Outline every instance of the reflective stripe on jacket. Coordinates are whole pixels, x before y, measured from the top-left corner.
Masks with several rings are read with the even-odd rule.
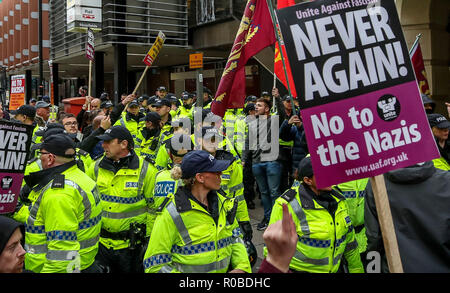
[[[337,208],[333,216],[323,207],[306,191],[302,183],[301,185],[285,192],[281,197],[277,199],[271,214],[270,224],[282,219],[282,205],[287,204],[294,221],[298,235],[297,250],[290,264],[290,268],[297,271],[301,271],[319,273],[333,273],[337,272],[343,256],[347,259],[349,272],[364,272],[359,253],[357,248],[358,244],[356,240],[353,226],[348,213],[348,209],[344,199],[337,192],[333,191],[332,196],[338,203]],[[264,253],[267,253],[266,248]]]
[[[144,259],[144,268],[147,273],[154,272],[213,273],[223,273],[233,269],[238,269],[251,273],[251,269],[245,246],[241,238],[240,230],[236,219],[233,215],[236,209],[234,199],[224,197],[214,192],[207,196],[216,202],[209,208],[217,213],[217,222],[213,218],[211,213],[207,211],[196,202],[187,196],[185,188],[181,187],[157,218],[154,227]]]
[[[102,211],[99,194],[95,183],[74,165],[61,173],[64,177],[63,185],[54,185],[55,178],[43,187],[32,191],[29,197],[32,202],[26,224],[25,248],[27,252],[25,260],[25,268],[34,272],[71,272],[76,268],[80,270],[86,269],[94,262],[98,249],[99,234],[101,229]]]

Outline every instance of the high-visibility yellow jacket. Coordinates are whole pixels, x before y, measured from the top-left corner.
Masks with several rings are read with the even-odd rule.
[[[145,115],[141,113],[139,113],[140,118],[139,122],[138,122],[130,117],[129,112],[125,111],[121,113],[121,118],[115,122],[114,126],[119,125],[120,125],[127,128],[130,132],[133,138],[135,145],[136,143],[136,138],[138,134],[138,131],[144,127],[145,127],[145,119]]]
[[[282,204],[287,204],[289,211],[293,216],[298,236],[297,249],[289,267],[294,270],[317,273],[334,273],[338,271],[341,261],[342,255],[346,258],[350,273],[364,272],[353,227],[344,198],[336,191],[331,192],[332,197],[338,202],[334,217],[323,207],[317,202],[311,192],[306,190],[303,184],[297,187],[287,190],[282,196],[277,199],[273,208],[270,220],[270,224],[282,219],[283,215],[282,208]],[[267,254],[266,248],[263,254]]]
[[[138,157],[134,152],[130,152],[130,156],[126,159],[127,161],[121,168],[116,171],[112,164],[112,161],[104,156],[98,159],[92,164],[87,173],[93,180],[96,180],[100,193],[103,210],[103,217],[102,228],[110,233],[117,233],[130,230],[130,223],[147,224],[147,235],[150,235],[152,225],[156,216],[153,200],[150,196],[151,192],[150,187],[157,171],[151,163],[141,157]],[[129,247],[130,243],[129,239],[125,240],[120,240],[101,237],[100,242],[108,248],[121,249]]]
[[[338,189],[342,194],[345,198],[345,202],[348,207],[348,211],[352,224],[355,228],[355,234],[358,244],[358,249],[360,253],[365,252],[367,247],[367,238],[365,234],[364,221],[364,213],[365,191],[368,182],[368,178],[342,183],[337,185]]]
[[[205,210],[185,187],[180,187],[174,197],[167,198],[168,204],[160,207],[161,214],[157,217],[144,259],[144,268],[147,273],[164,272],[203,273],[223,273],[233,269],[238,269],[248,272],[252,272],[245,246],[243,242],[238,224],[235,217],[237,206],[234,199],[225,197],[213,191],[208,195],[210,211]]]
[[[134,149],[136,153],[140,156],[146,157],[149,159],[154,161],[159,150],[159,149],[167,137],[168,133],[163,133],[165,132],[160,131],[154,136],[146,138],[148,129],[145,127],[139,131],[137,136],[135,140],[135,145]]]
[[[98,249],[99,234],[101,228],[102,210],[98,190],[94,181],[78,169],[74,161],[57,167],[30,174],[30,176],[38,176],[43,178],[34,188],[30,194],[29,198],[32,202],[26,223],[25,248],[27,252],[25,260],[25,268],[34,272],[72,272],[76,269],[83,270],[89,267],[94,262]]]
[[[221,189],[228,195],[226,196],[234,198],[238,203],[237,213],[236,217],[239,222],[250,221],[246,202],[244,197],[243,172],[243,167],[240,159],[233,156],[230,152],[219,150],[216,153],[215,158],[218,160],[228,160],[233,162],[226,170],[222,172],[221,179]]]
[[[156,178],[153,185],[151,189],[152,190],[152,194],[156,207],[161,206],[166,198],[171,195],[173,196],[177,191],[180,186],[183,186],[181,179],[175,180],[170,176],[171,162],[168,167],[170,169],[165,169],[160,171],[156,174]]]
[[[193,111],[194,107],[192,107],[189,109],[185,108],[182,104],[177,110],[177,111],[173,117],[173,120],[177,120],[181,118],[186,117],[193,121]]]
[[[435,167],[436,168],[446,171],[450,171],[450,164],[441,156],[440,158],[432,160]]]
[[[89,168],[92,163],[93,165],[93,161],[89,153],[81,149],[77,148],[76,149],[76,155],[75,160],[77,161],[77,165],[81,171],[86,172]]]

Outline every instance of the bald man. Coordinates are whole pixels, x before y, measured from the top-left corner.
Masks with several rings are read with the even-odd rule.
[[[95,110],[99,110],[100,109],[101,101],[100,99],[96,98],[95,98],[91,101],[90,105],[91,103],[91,111]]]

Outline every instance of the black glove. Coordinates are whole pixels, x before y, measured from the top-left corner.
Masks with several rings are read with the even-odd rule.
[[[244,241],[251,241],[252,239],[253,233],[251,225],[249,221],[244,221],[246,222],[239,222],[240,229],[242,230],[244,236],[243,237]]]

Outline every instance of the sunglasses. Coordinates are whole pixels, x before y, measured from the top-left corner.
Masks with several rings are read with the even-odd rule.
[[[47,155],[52,153],[47,152],[37,151],[36,153],[38,157],[41,157],[43,155]]]

